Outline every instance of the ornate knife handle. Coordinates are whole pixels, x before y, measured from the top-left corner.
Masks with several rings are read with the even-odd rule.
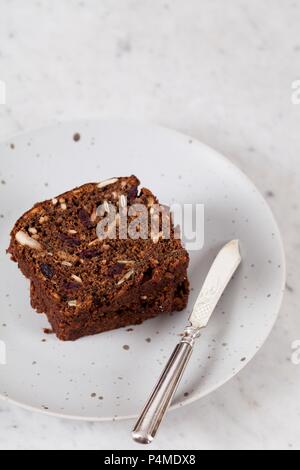
[[[189,326],[185,330],[182,340],[176,347],[169,360],[141,414],[132,432],[132,436],[135,441],[142,444],[148,444],[152,442],[169,407],[182,377],[193,350],[195,339],[200,336],[200,329]]]

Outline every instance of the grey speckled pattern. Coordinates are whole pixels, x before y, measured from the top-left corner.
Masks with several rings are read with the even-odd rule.
[[[299,394],[300,378],[299,369],[290,362],[292,340],[300,339],[299,293],[300,285],[299,207],[300,193],[299,157],[300,147],[299,130],[300,106],[290,105],[291,81],[299,79],[300,61],[299,23],[300,7],[297,2],[231,0],[227,2],[191,0],[184,8],[180,0],[150,2],[125,0],[121,2],[87,0],[83,2],[60,2],[59,6],[45,1],[20,3],[0,0],[0,9],[6,13],[0,17],[0,79],[7,81],[8,97],[7,106],[0,105],[0,136],[5,138],[18,131],[41,126],[60,119],[94,115],[144,118],[185,131],[225,153],[249,175],[268,198],[278,220],[284,237],[288,264],[287,292],[279,320],[267,344],[251,364],[236,378],[220,390],[196,404],[170,414],[153,448],[299,448]],[[128,436],[128,423],[87,424],[66,422],[29,413],[1,404],[0,448],[135,448]],[[0,180],[9,181],[10,175],[2,175],[0,165]],[[5,221],[0,213],[0,227]],[[49,47],[49,33],[52,39]]]

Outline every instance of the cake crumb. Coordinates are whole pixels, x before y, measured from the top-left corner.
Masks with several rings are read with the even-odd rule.
[[[44,328],[43,330],[44,334],[49,335],[54,334],[53,330],[49,328]]]

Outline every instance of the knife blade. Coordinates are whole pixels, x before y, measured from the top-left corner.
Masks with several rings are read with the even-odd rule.
[[[201,290],[189,320],[194,328],[202,328],[206,327],[214,310],[233,275],[241,262],[241,258],[238,240],[232,240],[221,249],[212,265]]]
[[[239,240],[233,240],[224,246],[218,254],[209,271],[194,307],[193,311],[189,319],[190,324],[185,329],[180,342],[176,347],[157,383],[149,399],[144,407],[138,420],[132,432],[132,436],[135,441],[142,444],[147,444],[151,443],[156,434],[163,419],[170,405],[191,355],[195,341],[200,335],[201,330],[206,327],[223,293],[242,260],[239,248]]]

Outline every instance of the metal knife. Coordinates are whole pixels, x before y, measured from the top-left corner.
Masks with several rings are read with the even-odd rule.
[[[152,442],[165,415],[170,405],[191,355],[195,341],[200,335],[201,330],[206,327],[215,308],[228,284],[241,262],[241,258],[238,240],[233,240],[222,248],[211,267],[195,305],[192,313],[189,319],[190,324],[186,328],[182,336],[182,339],[175,349],[157,383],[136,424],[132,432],[132,436],[135,441],[142,444],[148,444]]]

